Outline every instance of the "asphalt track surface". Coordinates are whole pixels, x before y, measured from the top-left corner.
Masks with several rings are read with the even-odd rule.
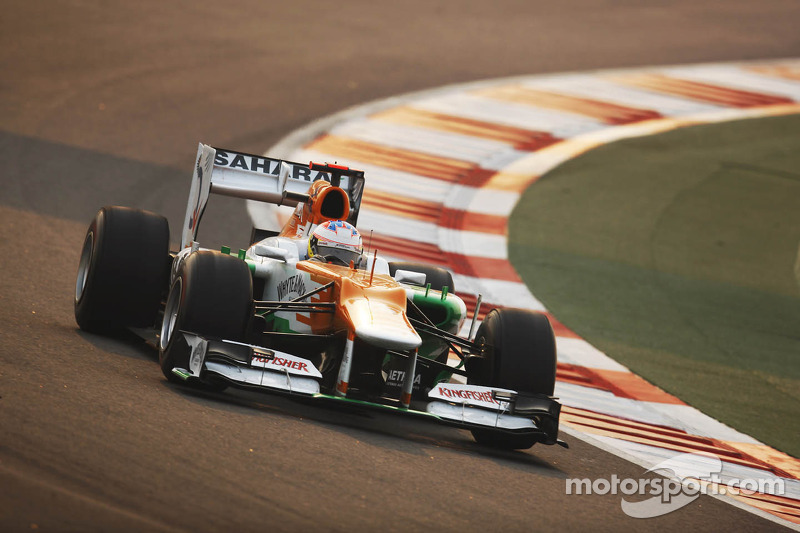
[[[155,351],[131,335],[107,339],[78,331],[72,313],[74,278],[85,226],[101,205],[118,204],[155,210],[168,216],[175,235],[180,228],[197,141],[259,154],[295,128],[321,116],[373,99],[453,83],[522,74],[643,65],[798,56],[800,12],[793,1],[674,2],[659,6],[636,2],[403,2],[237,2],[37,2],[6,0],[0,18],[0,276],[0,530],[374,531],[467,530],[664,530],[676,528],[758,530],[778,526],[707,496],[661,519],[634,520],[621,513],[619,496],[565,496],[566,478],[644,478],[641,468],[570,438],[571,449],[538,446],[526,452],[500,453],[477,446],[465,432],[396,417],[344,411],[245,393],[203,395],[166,383],[157,367]],[[245,245],[250,226],[241,203],[215,197],[200,230],[204,245]]]

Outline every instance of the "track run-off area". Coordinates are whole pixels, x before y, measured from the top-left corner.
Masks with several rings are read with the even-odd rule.
[[[288,136],[265,153],[293,160],[335,162],[365,170],[368,179],[358,226],[373,249],[388,259],[422,261],[451,269],[458,294],[467,302],[471,317],[479,294],[483,299],[479,319],[493,307],[517,307],[549,312],[531,292],[508,260],[508,219],[524,192],[548,172],[585,152],[619,140],[646,136],[692,126],[800,113],[800,60],[786,60],[613,70],[520,77],[453,86],[392,98],[356,107],[320,120]],[[548,312],[556,333],[559,358],[556,393],[563,403],[562,428],[570,434],[650,469],[683,453],[682,477],[704,480],[703,464],[691,464],[694,457],[710,455],[722,459],[721,484],[734,479],[760,479],[786,487],[778,494],[747,490],[721,496],[725,501],[774,517],[786,524],[800,525],[800,461],[712,418],[638,376],[588,343]],[[256,227],[273,227],[275,221],[255,203],[247,204]]]

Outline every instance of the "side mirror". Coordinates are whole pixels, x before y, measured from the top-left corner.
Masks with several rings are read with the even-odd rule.
[[[394,273],[394,278],[397,282],[420,286],[425,286],[426,278],[426,274],[424,273],[399,269]]]
[[[257,256],[280,260],[286,262],[290,254],[288,251],[278,247],[263,245],[265,244],[257,244],[254,249],[254,251]]]

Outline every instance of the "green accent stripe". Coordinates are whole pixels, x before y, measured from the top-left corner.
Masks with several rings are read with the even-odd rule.
[[[192,375],[183,371],[182,369],[177,368],[173,368],[172,370],[172,374],[176,376],[185,381],[189,379]]]
[[[442,420],[439,416],[423,411],[376,403],[360,400],[347,398],[319,393],[314,395],[313,398],[341,402],[347,404],[362,406],[396,413],[410,414],[435,420]]]

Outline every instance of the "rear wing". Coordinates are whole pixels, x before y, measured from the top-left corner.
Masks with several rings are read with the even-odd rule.
[[[211,193],[293,207],[306,201],[309,187],[316,180],[323,179],[344,189],[349,198],[351,209],[347,222],[356,225],[364,184],[364,172],[333,165],[303,164],[212,147],[201,143],[199,147],[191,185],[181,240],[181,249],[189,246],[196,240],[198,227]]]

